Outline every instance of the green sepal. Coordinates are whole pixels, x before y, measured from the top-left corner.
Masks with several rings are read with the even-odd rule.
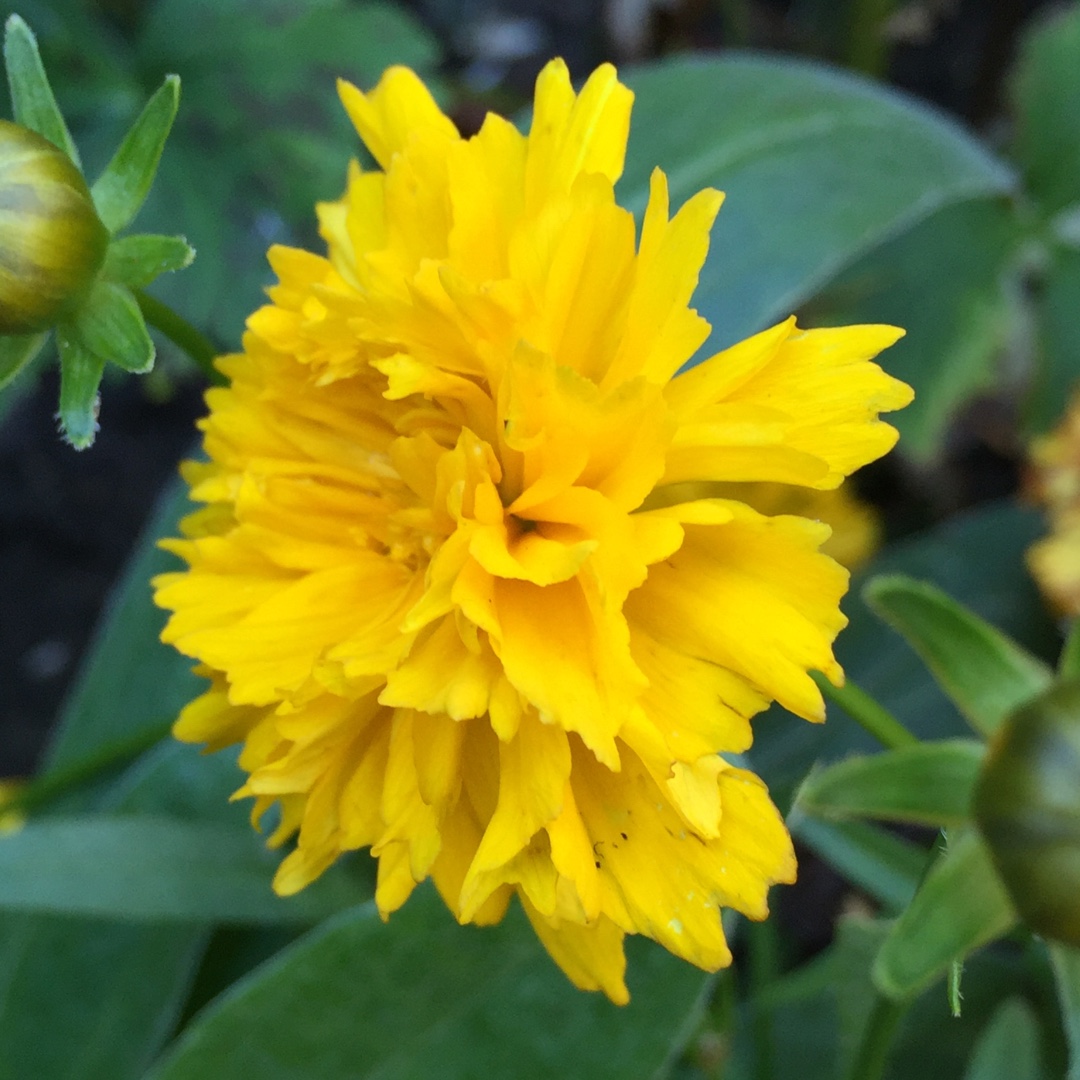
[[[195,251],[182,236],[136,234],[115,240],[109,245],[102,273],[107,280],[132,288],[142,288],[151,283],[162,274],[186,268],[191,264],[195,256]]]
[[[98,428],[99,388],[104,368],[104,361],[85,347],[67,323],[57,328],[57,339],[60,356],[61,374],[60,400],[58,417],[64,438],[76,449],[85,449],[92,445]]]
[[[78,152],[55,99],[40,57],[35,36],[24,20],[18,14],[12,14],[5,23],[4,56],[14,118],[16,122],[40,134],[65,152],[81,170],[81,164]]]
[[[152,369],[155,357],[155,349],[136,299],[126,287],[102,280],[96,283],[87,301],[74,318],[74,329],[84,347],[102,359],[113,362],[131,373],[142,374]]]
[[[92,187],[91,192],[98,214],[111,233],[115,233],[130,223],[141,207],[152,185],[164,146],[177,112],[180,92],[180,78],[170,74],[151,98],[124,138],[114,156]]]
[[[37,355],[48,336],[47,332],[23,335],[0,336],[0,390],[12,382],[19,374]]]
[[[896,922],[874,961],[872,977],[881,993],[894,1000],[910,998],[946,973],[953,961],[1009,931],[1018,917],[994,868],[988,850],[976,832],[970,830],[951,840],[947,851],[934,863],[913,899]]]
[[[859,756],[811,772],[797,795],[796,806],[807,813],[828,818],[851,819],[877,819],[940,827],[960,825],[970,820],[973,791],[985,750],[984,744],[975,740],[957,739],[918,744],[869,756]]]
[[[930,669],[937,683],[979,735],[992,735],[1009,712],[1047,687],[1054,676],[1048,667],[994,627],[960,605],[935,586],[900,574],[872,578],[862,593],[870,607],[911,645]]]

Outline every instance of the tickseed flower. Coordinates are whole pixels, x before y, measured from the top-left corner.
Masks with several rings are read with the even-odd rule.
[[[669,217],[667,179],[656,170],[640,234],[612,192],[622,167],[633,96],[604,65],[576,96],[561,60],[540,73],[530,134],[491,114],[476,137],[463,140],[411,70],[392,67],[369,95],[342,82],[341,100],[380,168],[352,166],[344,198],[318,208],[328,257],[274,247],[272,302],[249,318],[243,353],[219,361],[231,385],[209,391],[204,462],[186,466],[193,499],[205,504],[168,545],[190,568],[157,578],[157,602],[173,611],[163,638],[199,661],[212,686],[180,715],[176,736],[217,748],[239,741],[255,821],[279,804],[272,844],[297,836],[274,881],[282,895],[304,888],[343,852],[368,846],[378,861],[376,904],[386,917],[428,876],[460,922],[496,923],[516,893],[543,944],[574,983],[625,1003],[623,935],[638,932],[709,971],[730,963],[719,912],[725,906],[764,919],[768,886],[795,878],[793,846],[761,780],[720,756],[751,745],[750,717],[774,700],[811,721],[825,715],[810,669],[843,679],[831,650],[848,573],[817,550],[830,530],[803,517],[760,514],[737,497],[679,499],[678,484],[776,482],[826,490],[892,446],[897,435],[876,414],[908,403],[912,392],[869,361],[902,332],[878,325],[804,332],[790,319],[678,374],[706,339],[710,327],[689,305],[722,195],[705,189]]]
[[[1032,449],[1033,485],[1036,495],[1045,506],[1051,529],[1050,535],[1033,545],[1028,553],[1028,564],[1042,591],[1054,606],[1065,616],[1080,616],[1080,393],[1076,393],[1058,429],[1036,441]]]

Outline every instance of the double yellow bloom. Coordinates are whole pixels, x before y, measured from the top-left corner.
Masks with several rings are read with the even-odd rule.
[[[548,951],[574,982],[625,1002],[623,935],[641,932],[706,970],[729,963],[720,908],[764,918],[769,884],[795,878],[789,837],[760,780],[719,756],[751,745],[750,717],[774,701],[813,721],[825,715],[810,669],[842,679],[830,645],[845,620],[838,607],[848,573],[817,550],[829,528],[798,516],[765,516],[730,493],[764,480],[826,490],[894,445],[896,434],[876,414],[906,405],[912,393],[869,361],[901,333],[880,325],[802,332],[790,319],[677,375],[706,339],[710,327],[689,305],[722,195],[705,189],[670,218],[666,177],[656,170],[641,231],[613,195],[626,150],[632,95],[605,65],[576,94],[558,60],[540,74],[530,134],[491,114],[476,137],[463,140],[411,71],[391,68],[370,95],[342,83],[343,103],[380,169],[351,168],[345,197],[318,210],[329,257],[276,247],[269,255],[280,282],[249,321],[243,352],[219,362],[231,385],[208,393],[204,463],[186,466],[193,498],[207,505],[184,522],[186,538],[168,543],[190,568],[157,579],[157,601],[173,611],[164,638],[198,661],[213,684],[178,720],[177,737],[218,747],[239,741],[256,819],[279,802],[275,844],[298,835],[274,882],[282,894],[302,889],[344,851],[369,846],[379,861],[376,903],[388,915],[429,875],[459,921],[497,922],[515,892]]]

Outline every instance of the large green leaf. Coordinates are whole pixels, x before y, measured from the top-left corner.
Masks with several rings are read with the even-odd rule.
[[[972,794],[984,751],[983,745],[973,740],[941,740],[897,749],[874,755],[854,757],[811,773],[799,791],[796,806],[804,812],[830,818],[868,818],[937,826],[959,825],[970,819]]]
[[[28,824],[18,831],[0,839],[0,909],[144,921],[261,923],[312,922],[370,897],[337,868],[298,895],[284,900],[274,894],[270,883],[276,863],[251,830],[205,822],[187,822],[163,817],[90,815],[71,819],[52,818]]]
[[[974,831],[968,831],[950,843],[949,850],[934,863],[914,898],[897,921],[878,954],[872,971],[875,984],[883,994],[896,1000],[910,997],[943,975],[951,963],[1008,931],[1016,921],[1016,914],[995,871],[985,845]]]
[[[1036,303],[1039,316],[1039,362],[1027,405],[1026,420],[1030,430],[1041,433],[1061,422],[1070,397],[1080,389],[1080,301],[1080,250],[1056,249],[1052,254],[1045,282]]]
[[[1073,3],[1037,23],[1023,43],[1016,68],[1013,95],[1017,124],[1016,153],[1023,165],[1029,187],[1048,214],[1080,201],[1080,5]]]
[[[809,323],[888,323],[905,328],[906,335],[885,353],[882,361],[889,371],[915,389],[915,401],[888,419],[900,431],[903,454],[923,460],[931,459],[939,452],[950,421],[957,410],[980,390],[994,385],[1000,377],[999,361],[1011,331],[1015,309],[1004,286],[1006,264],[1018,241],[1019,226],[1010,204],[1004,199],[979,199],[948,206],[859,260],[814,300],[804,314]]]
[[[147,1080],[227,1080],[244,1075],[266,1080],[399,1080],[435,1077],[452,1080],[483,1076],[571,1080],[630,1080],[652,1077],[688,1037],[710,979],[650,943],[631,941],[628,976],[632,1004],[621,1009],[599,995],[576,991],[548,958],[517,908],[496,928],[459,927],[429,887],[423,889],[384,925],[372,909],[347,913],[317,929],[233,987],[192,1023]]]
[[[46,756],[46,771],[67,767],[137,734],[156,729],[176,716],[180,708],[199,693],[201,681],[191,673],[191,662],[158,641],[166,616],[152,604],[149,581],[154,574],[176,566],[175,559],[155,547],[160,536],[176,535],[176,521],[189,507],[185,493],[177,484],[165,495],[111,601],[64,712],[60,726]]]
[[[861,79],[814,64],[749,56],[683,58],[626,72],[636,102],[622,196],[637,211],[643,207],[652,166],[659,165],[668,173],[675,205],[710,184],[728,193],[713,234],[712,253],[702,274],[694,304],[715,328],[709,347],[720,348],[787,315],[856,258],[947,204],[1009,190],[1014,182],[1010,170],[953,122],[911,99]]]
[[[0,919],[0,1069],[1,1080],[135,1080],[172,1030],[206,946],[207,930],[199,925],[180,927],[134,926],[97,920],[5,914]],[[151,524],[100,628],[47,756],[46,776],[68,775],[82,764],[159,728],[199,689],[186,660],[157,641],[164,616],[151,605],[147,576],[168,564],[168,557],[153,547],[155,537],[173,531],[187,501],[174,490]],[[240,775],[227,756],[201,760],[194,747],[165,746],[134,765],[104,802],[110,809],[201,816],[212,806],[242,822],[243,810],[226,802]],[[77,810],[101,796],[93,789],[69,802]]]
[[[208,938],[205,927],[136,927],[112,923],[4,914],[0,921],[0,1080],[137,1080],[174,1026]]]
[[[938,683],[979,734],[990,736],[1013,709],[1034,697],[1049,685],[1053,677],[1052,669],[934,585],[902,575],[885,575],[869,580],[863,595],[872,608],[919,653]]]

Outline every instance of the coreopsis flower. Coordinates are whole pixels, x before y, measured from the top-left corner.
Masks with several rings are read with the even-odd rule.
[[[1028,564],[1041,589],[1056,609],[1066,616],[1080,616],[1080,394],[1076,394],[1057,429],[1035,442],[1031,454],[1035,494],[1045,506],[1051,529],[1050,535],[1033,545],[1028,553]]]
[[[664,491],[663,498],[670,503],[712,498],[735,499],[766,515],[795,515],[824,523],[831,530],[819,549],[849,570],[858,569],[874,554],[881,542],[881,522],[873,507],[864,502],[845,485],[823,490],[788,484],[767,482],[734,484],[692,482],[671,486]]]
[[[193,499],[205,504],[168,545],[189,567],[157,579],[157,602],[173,611],[163,638],[199,661],[212,686],[179,717],[176,736],[217,748],[239,741],[255,821],[279,805],[271,844],[297,838],[274,879],[280,894],[301,890],[345,851],[368,847],[378,860],[376,905],[388,917],[429,876],[460,922],[498,922],[515,893],[549,953],[574,983],[625,1002],[623,935],[639,932],[706,970],[729,963],[721,907],[764,919],[769,885],[795,878],[793,846],[761,780],[722,757],[751,745],[750,717],[774,700],[811,721],[825,716],[810,669],[843,678],[831,650],[848,573],[818,550],[829,528],[796,515],[767,516],[734,496],[681,499],[682,484],[782,482],[825,491],[893,445],[897,434],[877,414],[907,404],[912,393],[870,361],[902,332],[878,325],[804,332],[790,319],[686,370],[710,328],[689,305],[722,195],[705,189],[670,216],[666,177],[656,170],[640,232],[612,192],[622,167],[633,96],[604,65],[576,95],[560,60],[540,73],[529,134],[490,114],[477,136],[463,140],[411,70],[392,68],[369,95],[341,83],[341,100],[379,168],[352,166],[344,198],[318,208],[327,257],[279,247],[269,253],[280,282],[249,322],[242,353],[219,361],[230,386],[209,391],[204,462],[186,466]]]

